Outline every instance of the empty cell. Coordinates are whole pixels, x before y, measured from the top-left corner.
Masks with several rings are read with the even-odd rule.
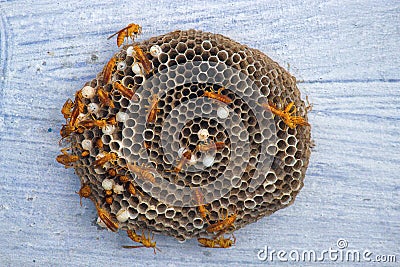
[[[291,196],[289,195],[283,195],[281,199],[281,200],[282,205],[287,205],[289,204],[291,200]]]
[[[199,82],[206,82],[208,81],[208,77],[206,73],[202,72],[200,74],[199,72],[198,78]]]
[[[204,50],[203,49],[201,46],[195,46],[194,49],[196,55],[201,55]]]
[[[185,51],[185,56],[187,60],[191,60],[193,59],[195,55],[195,51],[193,49],[189,49]]]
[[[225,61],[227,60],[229,55],[228,54],[225,50],[221,50],[223,51],[218,51],[217,54],[218,59],[221,61]]]
[[[212,46],[211,42],[208,40],[206,40],[201,43],[203,44],[201,44],[203,49],[206,50],[210,50]]]
[[[208,77],[213,77],[217,74],[217,70],[215,68],[211,67],[210,66],[208,70],[206,70]]]
[[[279,140],[277,144],[277,146],[279,149],[280,150],[285,150],[287,146],[287,145],[286,141],[282,140]]]
[[[241,60],[241,58],[239,54],[235,53],[233,53],[231,57],[232,62],[235,64],[239,63]]]
[[[110,149],[114,150],[115,151],[119,151],[120,147],[120,143],[116,141],[112,141],[111,143],[110,141]]]
[[[103,143],[103,144],[107,145],[111,142],[112,138],[110,135],[104,135],[106,134],[102,135],[101,139]]]
[[[300,171],[303,165],[303,161],[299,159],[297,159],[296,162],[293,167],[295,170]]]
[[[182,54],[183,55],[178,55],[175,60],[176,60],[177,64],[183,64],[187,62],[186,56]]]
[[[151,141],[153,138],[153,134],[154,136],[153,130],[149,129],[146,129],[143,134],[144,140],[149,141]]]
[[[175,79],[174,78],[170,78],[170,80],[169,78],[166,84],[168,88],[174,88],[176,85]]]
[[[134,81],[135,85],[141,85],[144,81],[144,77],[140,75],[136,75],[134,78]]]
[[[187,51],[187,47],[186,43],[179,42],[176,47],[176,51],[182,54],[185,53],[186,49]]]
[[[94,134],[93,131],[87,131],[83,134],[83,138],[80,139],[92,139],[94,138]]]
[[[198,66],[194,66],[196,67],[193,67],[192,71],[193,77],[194,77],[198,76],[201,72],[200,68]]]
[[[232,79],[230,78],[233,76],[233,72],[229,67],[227,70],[226,68],[223,72],[223,74],[226,80]]]
[[[286,154],[292,156],[294,156],[297,149],[293,146],[288,146],[286,149]]]
[[[174,209],[172,208],[167,208],[165,211],[165,217],[168,218],[173,218],[175,217],[175,213],[176,213]]]
[[[256,206],[256,202],[252,199],[246,199],[244,202],[244,207],[247,209],[252,209]]]
[[[146,218],[150,220],[154,220],[158,215],[156,210],[148,209],[150,210],[147,210],[145,214]]]

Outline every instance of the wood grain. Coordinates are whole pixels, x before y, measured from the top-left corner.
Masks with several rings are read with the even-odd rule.
[[[400,58],[397,53],[400,40],[400,4],[389,1],[315,1],[228,1],[117,1],[73,1],[63,2],[42,0],[33,2],[23,0],[19,1],[0,1],[0,65],[2,69],[0,73],[0,242],[2,246],[0,257],[2,266],[125,266],[198,266],[249,266],[261,264],[256,253],[266,245],[275,250],[322,250],[336,247],[336,241],[341,238],[347,239],[350,249],[369,250],[375,255],[384,254],[396,255],[400,263],[400,191],[398,169],[400,165],[400,89]],[[177,29],[194,28],[224,34],[235,40],[261,50],[288,69],[301,81],[299,88],[315,105],[309,117],[316,146],[313,151],[304,187],[293,205],[237,232],[237,245],[225,251],[200,248],[195,240],[181,244],[169,237],[156,236],[157,244],[163,251],[155,256],[150,249],[121,249],[122,245],[131,244],[124,233],[114,234],[97,228],[94,222],[96,215],[94,206],[86,200],[82,208],[75,193],[79,188],[79,182],[72,170],[66,170],[54,160],[59,150],[57,145],[62,118],[59,110],[66,98],[97,74],[116,49],[115,40],[106,40],[107,36],[132,21],[143,25],[143,39]],[[336,264],[327,259],[323,264]]]

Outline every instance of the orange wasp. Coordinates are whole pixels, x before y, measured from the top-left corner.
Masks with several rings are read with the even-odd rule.
[[[71,116],[71,109],[73,108],[74,104],[72,100],[71,99],[67,99],[63,106],[61,110],[61,112],[66,120],[70,118]]]
[[[62,125],[62,128],[60,130],[60,135],[62,138],[63,139],[67,137],[76,131],[76,127],[68,125]]]
[[[62,154],[57,156],[56,159],[57,162],[61,164],[65,165],[65,168],[74,167],[73,163],[79,160],[79,156],[70,154],[69,155],[66,151],[70,148],[64,148],[62,149],[61,150]]]
[[[112,168],[111,167],[108,171],[108,175],[112,176],[113,177],[114,177],[118,174],[116,169]]]
[[[91,191],[91,187],[89,185],[85,184],[83,184],[78,192],[76,192],[80,197],[80,204],[82,207],[82,197],[88,198],[89,197],[90,197],[92,192]]]
[[[99,138],[96,138],[95,143],[97,147],[101,150],[104,148],[104,144],[102,140],[101,141],[101,137],[97,137]]]
[[[199,144],[196,146],[196,150],[202,152],[207,152],[211,150],[220,150],[224,148],[225,147],[225,143],[223,142],[211,142],[209,143],[203,144]]]
[[[93,166],[96,167],[103,167],[106,163],[110,162],[114,162],[118,160],[118,155],[116,153],[112,152],[108,153],[106,153],[103,157],[98,159],[93,162]]]
[[[270,103],[269,104],[263,103],[262,106],[267,109],[271,110],[272,113],[280,117],[289,128],[293,129],[297,127],[297,125],[304,126],[310,126],[310,125],[303,117],[299,116],[293,116],[293,113],[297,112],[293,101],[286,106],[284,110],[281,110],[277,108],[274,104]],[[293,111],[291,111],[293,106],[294,107]]]
[[[142,247],[153,248],[154,252],[155,255],[156,253],[156,249],[161,252],[161,250],[160,249],[156,247],[156,242],[152,242],[152,241],[154,237],[154,233],[150,238],[150,234],[149,232],[147,239],[143,231],[141,236],[137,235],[134,231],[128,230],[127,232],[129,237],[133,240],[133,241],[138,242],[143,244],[140,246],[122,246],[125,248],[138,248]]]
[[[107,196],[111,196],[113,194],[113,190],[104,190],[105,195]]]
[[[185,153],[184,151],[180,160],[176,166],[175,166],[173,170],[165,170],[169,172],[171,172],[172,171],[176,173],[177,173],[181,172],[182,168],[190,161],[192,156],[192,152],[190,150],[186,150]]]
[[[208,223],[207,215],[211,214],[210,213],[205,207],[207,205],[204,205],[204,197],[200,189],[198,188],[196,188],[195,191],[195,197],[196,201],[199,206],[198,207],[199,212],[202,218],[206,220]]]
[[[81,157],[86,157],[90,155],[90,151],[87,150],[83,150],[81,154]]]
[[[127,190],[130,194],[135,195],[136,195],[137,190],[136,189],[132,182],[127,183],[128,185]],[[143,196],[143,193],[139,191],[138,192]]]
[[[113,83],[115,89],[122,95],[130,100],[135,99],[133,100],[138,101],[138,99],[136,95],[135,96],[135,91],[128,88],[121,84],[121,83],[117,81]]]
[[[219,232],[221,233],[231,226],[233,226],[234,222],[236,221],[237,215],[237,210],[235,213],[230,216],[228,216],[223,220],[217,222],[207,227],[206,230],[208,232]]]
[[[109,229],[114,232],[118,232],[117,231],[119,227],[118,223],[114,222],[110,217],[110,214],[105,210],[99,207],[101,206],[96,202],[95,202],[97,213],[98,211],[98,215],[103,222],[107,227]]]
[[[60,130],[60,136],[63,137],[59,140],[59,144],[61,144],[62,140],[68,137],[73,133],[77,132],[80,133],[80,128],[77,128],[73,126],[67,125],[62,125],[62,128]]]
[[[125,175],[118,175],[120,182],[124,183],[126,187],[126,189],[130,194],[135,195],[136,195],[136,189],[133,183],[129,177]],[[142,195],[143,195],[140,191],[138,192]]]
[[[69,124],[69,126],[74,127],[76,126],[76,122],[78,118],[79,114],[84,112],[84,106],[85,106],[82,99],[83,98],[82,95],[81,90],[80,90],[75,93],[75,100],[73,109],[71,113]]]
[[[136,163],[132,164],[131,163],[127,163],[128,169],[138,176],[139,177],[143,178],[150,181],[150,182],[155,183],[155,177],[150,168],[144,166],[144,164],[141,165],[143,166],[138,166]]]
[[[157,107],[159,100],[158,96],[155,93],[152,97],[152,102],[150,106],[146,106],[150,108],[149,109],[147,121],[149,123],[154,123],[156,119],[158,111],[159,112],[161,111]]]
[[[127,190],[130,194],[135,195],[136,195],[136,190],[134,186],[131,182],[128,182],[127,185]]]
[[[90,155],[90,151],[88,150],[84,150],[80,144],[77,144],[79,145],[72,147],[75,148],[76,148],[82,151],[80,155],[81,158],[86,157]]]
[[[129,238],[135,242],[140,243],[141,241],[142,240],[140,235],[137,235],[135,231],[131,230],[127,230],[127,234]]]
[[[75,106],[72,111],[71,118],[69,122],[69,126],[71,127],[75,127],[77,119],[79,115],[80,114],[79,109],[77,105],[78,105],[80,104],[75,104]],[[81,103],[83,104],[82,101]]]
[[[203,247],[216,248],[217,243],[218,241],[213,239],[203,238],[198,238],[198,241]]]
[[[110,205],[111,205],[113,201],[113,197],[111,196],[106,196],[105,199],[105,203],[109,204]]]
[[[112,116],[107,119],[108,124],[112,125],[116,125],[117,124],[116,117],[114,116]]]
[[[141,26],[137,24],[131,23],[126,27],[118,31],[107,38],[108,39],[110,39],[116,35],[117,35],[117,46],[120,47],[124,41],[125,37],[129,37],[133,40],[132,41],[134,40],[134,36],[136,36],[142,32],[142,28]]]
[[[198,242],[204,247],[215,248],[228,248],[232,246],[232,245],[236,243],[236,239],[234,235],[232,233],[233,240],[232,240],[229,238],[219,237],[221,238],[216,239],[198,238]]]
[[[222,87],[218,89],[217,93],[216,93],[212,91],[204,91],[204,96],[210,98],[218,100],[227,104],[229,104],[233,102],[233,100],[227,96],[226,95],[222,95],[221,92],[226,88]]]
[[[100,128],[105,127],[107,125],[107,121],[105,120],[82,120],[84,121],[80,121],[78,124],[79,127],[82,127],[86,129],[90,129],[95,127],[96,126]]]
[[[114,57],[112,57],[108,62],[106,66],[104,67],[103,72],[103,80],[104,84],[106,84],[110,81],[112,73],[116,64],[116,58]]]
[[[135,53],[134,54],[134,58],[140,62],[144,71],[145,75],[149,74],[152,70],[152,64],[150,60],[148,59],[143,51],[139,46],[135,45],[133,48]]]
[[[107,123],[113,125],[117,124],[114,117],[111,117],[107,119],[97,120],[84,120],[79,122],[77,126],[82,127],[86,129],[90,129],[95,127],[96,126],[100,128],[107,126]]]
[[[111,108],[113,108],[115,107],[114,102],[110,99],[109,95],[110,94],[106,91],[101,87],[100,86],[97,90],[97,94],[100,102],[102,105],[103,106],[107,106]]]
[[[218,239],[217,238],[218,242],[218,245],[222,248],[228,248],[232,246],[232,245],[236,243],[236,237],[232,234],[233,239],[232,241],[229,237],[228,239],[221,237]]]
[[[119,175],[119,179],[122,183],[126,183],[130,181],[130,178],[129,177],[125,175],[121,175],[120,177]]]

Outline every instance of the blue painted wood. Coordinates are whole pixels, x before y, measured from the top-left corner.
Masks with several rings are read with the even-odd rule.
[[[0,1],[0,76],[0,245],[1,266],[105,266],[114,265],[182,266],[195,265],[218,266],[235,266],[268,264],[257,259],[257,252],[265,246],[277,250],[324,250],[336,247],[337,240],[342,237],[348,241],[348,249],[373,252],[372,257],[379,255],[395,255],[400,263],[400,191],[398,171],[400,164],[400,116],[400,58],[397,53],[400,40],[400,4],[392,1],[315,1],[237,1],[233,3],[224,0],[214,1],[117,1],[73,1],[63,2],[43,0],[33,2],[23,0],[19,1]],[[177,29],[193,28],[224,34],[240,42],[261,50],[288,69],[302,82],[299,86],[304,96],[308,94],[315,107],[309,117],[316,146],[313,152],[304,187],[293,205],[237,232],[237,246],[227,250],[215,250],[200,248],[194,240],[181,244],[169,237],[155,236],[162,251],[155,256],[150,249],[125,250],[120,247],[130,242],[124,233],[115,234],[97,228],[94,222],[96,215],[93,205],[85,200],[82,208],[75,193],[79,188],[79,182],[72,170],[66,170],[53,159],[58,153],[58,133],[63,120],[59,110],[66,98],[70,96],[88,80],[92,79],[116,50],[114,40],[106,40],[107,36],[129,22],[138,22],[144,27],[143,39]],[[323,264],[337,264],[327,259]]]

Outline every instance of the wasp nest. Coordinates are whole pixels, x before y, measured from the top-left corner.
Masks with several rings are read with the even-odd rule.
[[[223,232],[229,233],[291,204],[302,187],[310,155],[310,128],[307,122],[307,108],[302,100],[294,77],[261,52],[233,41],[225,36],[194,30],[171,32],[142,42],[124,46],[110,61],[100,74],[76,93],[75,101],[67,101],[64,110],[68,124],[63,127],[61,134],[70,140],[70,153],[64,150],[58,161],[74,168],[81,181],[82,187],[79,194],[84,197],[88,197],[95,203],[100,217],[111,230],[147,230],[172,236],[180,240],[211,235],[210,226],[220,225],[223,219],[235,217]]]

